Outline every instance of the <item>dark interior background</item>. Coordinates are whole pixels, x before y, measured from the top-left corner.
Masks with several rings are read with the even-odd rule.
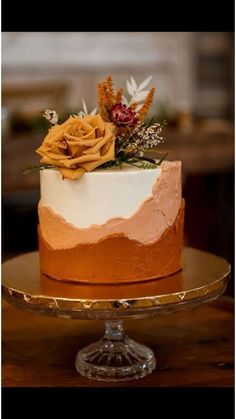
[[[158,94],[152,110],[162,119],[167,119],[168,124],[162,133],[166,139],[163,147],[169,151],[168,160],[180,159],[183,164],[183,194],[186,200],[185,235],[185,244],[214,253],[229,260],[232,265],[232,277],[226,293],[233,295],[234,289],[234,95],[234,34],[226,32],[190,33],[116,33],[96,35],[96,33],[7,33],[3,33],[2,89],[2,261],[19,254],[37,249],[37,205],[39,198],[39,173],[23,176],[22,171],[25,167],[40,163],[35,150],[43,141],[48,125],[39,112],[45,108],[56,109],[62,117],[81,109],[80,98],[85,97],[90,108],[95,106],[96,83],[110,73],[120,86],[132,74],[138,82],[153,73],[153,81],[158,87]],[[96,38],[96,48],[90,54],[88,50],[93,47]],[[40,44],[44,46],[39,54]]]

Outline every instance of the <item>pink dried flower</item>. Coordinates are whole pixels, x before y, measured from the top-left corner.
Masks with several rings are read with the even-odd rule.
[[[111,119],[116,125],[121,126],[128,126],[126,125],[134,126],[137,124],[138,120],[136,114],[134,110],[121,103],[116,103],[118,104],[113,105],[110,110],[110,115]]]

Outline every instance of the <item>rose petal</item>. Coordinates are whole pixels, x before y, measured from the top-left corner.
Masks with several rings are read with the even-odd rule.
[[[106,129],[105,134],[103,139],[93,147],[90,148],[85,150],[83,153],[84,154],[88,154],[97,153],[106,143],[111,141],[112,140],[114,136],[113,135],[108,127],[106,127]]]
[[[82,167],[88,172],[89,172],[100,166],[100,165],[109,161],[115,160],[115,154],[114,156],[115,146],[115,140],[112,140],[111,145],[107,153],[103,156],[101,156],[99,160],[92,162],[82,163],[81,166]]]
[[[74,180],[79,179],[85,172],[85,170],[83,168],[73,169],[60,168],[59,170],[62,175],[63,179],[67,179]]]
[[[90,155],[83,155],[79,157],[64,161],[65,168],[66,167],[71,168],[71,166],[78,165],[81,163],[89,161],[94,161],[99,159],[100,158],[100,154],[98,153]]]

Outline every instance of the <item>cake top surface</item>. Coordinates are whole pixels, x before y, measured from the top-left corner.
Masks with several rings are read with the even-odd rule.
[[[140,168],[124,163],[122,166],[122,168],[118,167],[107,167],[105,171],[103,167],[98,167],[91,172],[88,172],[85,174],[89,175],[95,173],[104,175],[113,173],[117,174],[118,173],[126,173],[128,172],[133,173],[140,172]],[[160,171],[161,169],[159,164],[158,167],[153,168],[152,170],[155,171]],[[142,168],[142,173],[149,171],[151,169],[148,169]]]
[[[147,78],[139,84],[133,77],[126,81],[126,94],[122,87],[115,89],[112,77],[108,76],[105,80],[99,83],[97,87],[97,107],[89,113],[85,100],[82,99],[83,110],[70,116],[63,122],[58,122],[59,116],[55,110],[45,110],[42,116],[48,120],[51,126],[41,145],[36,151],[41,157],[39,169],[55,169],[59,171],[63,179],[79,180],[84,174],[94,171],[116,171],[120,169],[127,171],[154,169],[158,168],[166,156],[167,152],[162,152],[159,159],[150,158],[147,152],[151,149],[156,149],[164,140],[161,133],[165,121],[160,121],[154,116],[148,119],[147,115],[154,99],[155,87],[149,88],[152,76]]]

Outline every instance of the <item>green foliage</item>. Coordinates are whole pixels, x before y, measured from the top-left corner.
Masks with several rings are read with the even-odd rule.
[[[52,165],[46,164],[38,164],[40,165],[25,167],[27,168],[23,169],[22,173],[23,175],[27,175],[33,173],[33,172],[37,172],[44,169],[55,169],[56,167]]]

